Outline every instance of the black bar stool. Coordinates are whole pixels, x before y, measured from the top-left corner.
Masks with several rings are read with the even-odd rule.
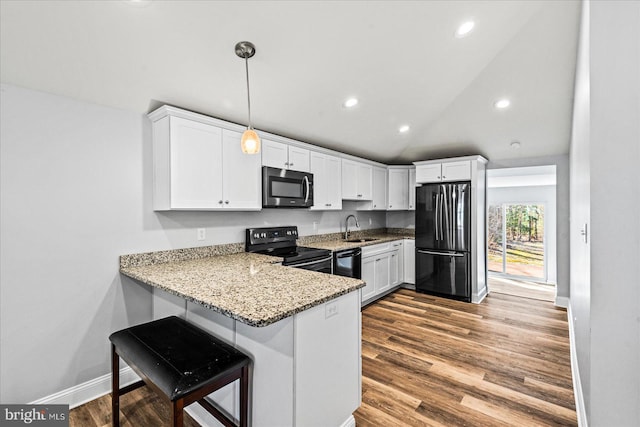
[[[236,427],[235,422],[203,398],[207,395],[236,380],[240,381],[240,408],[239,427],[246,427],[248,415],[248,367],[251,359],[245,354],[180,318],[173,316],[121,330],[110,335],[112,364],[112,412],[113,426],[119,426],[119,397],[146,384],[171,402],[172,426],[183,426],[183,408],[196,401],[227,427]],[[120,356],[143,380],[119,389],[119,361]]]

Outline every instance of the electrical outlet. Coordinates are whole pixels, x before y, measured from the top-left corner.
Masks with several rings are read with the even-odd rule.
[[[198,241],[202,241],[206,239],[206,229],[204,228],[198,228],[197,231],[197,239]]]
[[[369,225],[372,225],[372,218],[369,218]]]
[[[314,234],[318,234],[318,223],[317,221],[313,221],[313,230]]]
[[[336,302],[330,302],[332,303],[327,303],[325,306],[325,318],[327,319],[334,316],[338,314],[338,306]]]

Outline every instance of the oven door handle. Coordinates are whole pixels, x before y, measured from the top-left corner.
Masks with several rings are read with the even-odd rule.
[[[285,266],[292,267],[301,267],[309,265],[311,265],[327,261],[332,260],[332,256],[330,256],[328,257],[323,259],[311,261],[309,262],[297,264],[291,264]]]
[[[303,180],[306,184],[305,200],[305,204],[308,202],[310,190],[310,183],[308,177],[305,175],[303,178]]]
[[[345,253],[340,253],[335,256],[338,258],[342,258],[360,256],[361,254],[361,250],[355,250]]]

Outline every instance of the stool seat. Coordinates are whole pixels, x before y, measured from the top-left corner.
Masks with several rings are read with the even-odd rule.
[[[178,409],[188,405],[193,401],[197,401],[218,418],[219,411],[206,407],[212,405],[202,399],[205,395],[237,379],[243,380],[245,394],[240,398],[246,400],[246,376],[250,358],[245,354],[201,329],[178,317],[172,316],[121,330],[110,335],[114,358],[120,357],[148,384],[164,394],[172,402],[179,402]],[[114,398],[131,390],[116,390],[118,384],[114,382]],[[117,425],[115,419],[119,414],[113,413],[114,425]],[[114,366],[113,376],[119,375]],[[242,406],[246,410],[246,402]]]

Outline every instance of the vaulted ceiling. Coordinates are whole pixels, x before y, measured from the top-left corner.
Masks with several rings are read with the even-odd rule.
[[[382,162],[396,163],[467,154],[482,154],[492,160],[568,153],[580,1],[156,1],[5,1],[0,1],[0,77],[3,82],[146,114],[165,103],[246,125],[247,113],[244,62],[233,52],[236,42],[247,39],[255,44],[257,53],[249,62],[253,122],[256,128]],[[463,39],[454,35],[459,24],[473,19],[476,27]],[[350,110],[342,106],[345,98],[356,96],[360,103]],[[503,97],[511,100],[509,108],[497,110],[493,103]],[[408,123],[410,132],[398,133],[398,127]],[[510,147],[517,140],[521,148]]]

